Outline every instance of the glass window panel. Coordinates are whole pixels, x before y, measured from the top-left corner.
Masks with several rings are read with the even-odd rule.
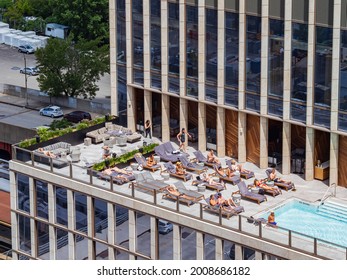
[[[81,193],[75,192],[74,194],[75,214],[75,229],[81,231],[85,233],[87,233],[87,197]]]
[[[96,260],[107,260],[109,259],[108,252],[108,246],[102,243],[95,241],[94,246],[95,246]]]
[[[215,260],[215,249],[216,241],[215,237],[211,236],[212,235],[205,234],[204,237],[204,259],[207,260]]]
[[[214,86],[206,85],[205,90],[206,97],[205,97],[207,101],[209,101],[217,103],[217,90],[216,86]]]
[[[30,254],[31,250],[31,232],[30,219],[26,217],[19,215],[18,217],[19,237],[19,249]]]
[[[252,110],[259,112],[260,110],[260,95],[253,94],[247,93],[246,96],[246,108]]]
[[[128,213],[128,209],[121,206],[117,205],[115,210],[116,222],[115,220],[116,226],[116,239],[115,241],[117,245],[124,247],[129,250],[128,238],[129,240],[129,228]]]
[[[270,33],[269,40],[269,62],[268,66],[269,88],[269,95],[274,95],[279,97],[283,97],[283,77],[284,55],[284,24],[283,20],[270,19],[269,24]]]
[[[35,180],[36,192],[36,215],[39,217],[46,219],[48,219],[48,187],[46,182],[38,181],[40,180]]]
[[[327,128],[330,128],[330,110],[323,108],[315,107],[314,110],[314,124],[316,125],[323,126]]]
[[[168,3],[169,22],[168,24],[169,32],[168,36],[169,38],[169,72],[175,74],[179,74],[179,7],[177,3]]]
[[[18,202],[17,200],[18,206],[18,210],[20,210],[24,211],[28,213],[30,212],[30,208],[29,189],[29,177],[25,175],[18,173],[17,172],[16,176],[18,192]]]
[[[133,62],[134,66],[138,66],[142,67],[143,65],[143,1],[141,0],[133,0],[132,3],[132,15],[133,25],[132,23],[133,31]]]
[[[172,260],[173,258],[173,224],[163,220],[158,220],[157,219],[159,235],[158,233],[159,256],[159,260]]]
[[[150,256],[151,250],[151,231],[150,216],[143,213],[137,212],[136,215],[136,252],[143,254],[143,255]]]
[[[343,131],[347,131],[347,114],[343,112],[340,112],[339,115],[338,125],[338,129]]]
[[[143,86],[144,84],[144,74],[142,69],[140,70],[134,68],[133,72],[134,78],[134,83],[138,84]]]
[[[118,108],[118,114],[120,125],[127,127],[127,89],[126,82],[127,78],[126,74],[126,70],[125,66],[117,66],[117,80]]]
[[[182,253],[181,259],[184,260],[196,260],[196,231],[190,228],[186,227],[181,227],[181,255]]]
[[[39,222],[37,222],[37,247],[38,256],[39,258],[48,260],[49,258],[49,243],[49,226],[46,224]]]
[[[57,260],[67,260],[69,259],[69,255],[68,238],[68,232],[64,230],[56,228],[56,251],[57,249],[56,256]]]
[[[306,123],[306,105],[304,104],[299,103],[295,103],[291,102],[291,118],[292,120],[296,120],[301,122]]]
[[[198,98],[198,82],[196,81],[187,80],[187,96]]]
[[[340,60],[340,81],[339,102],[339,119],[338,126],[339,130],[341,130],[346,131],[347,129],[347,30],[341,30],[341,39]]]
[[[171,76],[169,76],[169,92],[176,93],[180,94],[179,93],[180,90],[179,85],[179,79],[175,77]]]
[[[223,259],[226,260],[235,260],[235,248],[233,243],[227,240],[223,240]]]
[[[187,42],[186,45],[187,50],[186,57],[187,77],[196,78],[197,80],[198,74],[198,8],[195,6],[186,5],[186,28],[187,32],[186,37]]]
[[[95,237],[96,237],[102,240],[107,241],[108,222],[107,209],[107,204],[105,201],[98,199],[94,199],[94,229]]]
[[[121,63],[125,64],[126,60],[126,32],[125,11],[125,0],[119,0],[116,2],[117,8],[117,59],[117,63]]]
[[[217,18],[217,11],[213,9],[206,9],[206,37],[205,35],[206,43],[206,80],[209,81],[217,83],[217,56],[218,58],[217,51],[217,36],[218,32],[217,27],[218,27]]]
[[[151,9],[151,69],[160,70],[161,68],[161,9],[160,0],[152,0],[150,1]]]
[[[87,239],[80,235],[76,234],[74,235],[75,245],[75,259],[78,260],[88,260],[88,244]]]
[[[268,98],[268,112],[269,114],[278,116],[282,117],[283,113],[283,100],[280,99]]]
[[[68,225],[68,215],[67,190],[64,188],[59,187],[55,187],[56,210],[55,215],[56,213],[56,222],[59,224],[66,226]]]
[[[234,107],[238,107],[238,91],[233,89],[225,88],[225,105],[230,105]]]
[[[153,71],[151,74],[151,87],[157,89],[161,90],[161,75],[159,74],[155,74]]]
[[[237,90],[238,86],[238,66],[239,34],[239,17],[237,13],[226,12],[225,15],[225,85],[235,87]]]

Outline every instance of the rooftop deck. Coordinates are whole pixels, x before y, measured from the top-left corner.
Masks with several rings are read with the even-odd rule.
[[[122,185],[117,185],[106,180],[99,179],[94,172],[90,172],[90,166],[95,163],[102,161],[102,149],[104,143],[88,145],[82,143],[73,147],[79,147],[81,152],[80,161],[72,163],[67,155],[68,164],[58,169],[51,164],[46,164],[35,161],[32,152],[14,146],[16,152],[13,160],[22,162],[33,167],[52,172],[57,175],[72,178],[80,182],[86,183],[92,187],[101,188],[146,202],[168,210],[177,211],[181,214],[196,218],[214,224],[218,224],[264,240],[291,247],[309,254],[332,259],[346,259],[346,248],[332,244],[328,244],[323,241],[286,230],[280,227],[276,229],[260,225],[256,226],[248,222],[247,218],[251,216],[256,217],[263,211],[267,211],[291,199],[295,198],[316,204],[323,197],[329,187],[323,182],[315,180],[311,181],[305,181],[299,175],[293,174],[287,176],[283,176],[277,171],[279,177],[290,180],[295,183],[296,192],[282,190],[282,194],[274,197],[266,195],[268,201],[258,204],[254,202],[242,199],[241,204],[246,211],[237,216],[233,216],[229,219],[217,214],[203,210],[203,205],[207,203],[203,200],[190,206],[164,198],[160,192],[147,192],[130,183],[126,183]],[[129,143],[124,147],[113,146],[112,151],[118,155],[142,147],[144,139],[143,137],[139,142],[133,143]],[[247,162],[242,165],[246,169],[252,170],[255,174],[255,178],[266,178],[265,169],[261,169],[251,163]],[[336,197],[347,205],[347,188],[336,187]],[[230,197],[232,193],[238,190],[238,187],[227,183],[226,188],[223,192],[223,197]],[[197,187],[192,185],[192,179],[184,183],[187,189],[197,191]],[[163,182],[163,179],[159,170],[152,173],[153,177]],[[207,188],[201,193],[207,199],[214,191]],[[189,146],[187,151],[192,159],[194,157],[193,153],[195,150],[193,147]],[[165,183],[172,184],[178,181],[179,179],[171,177]],[[253,183],[254,177],[247,180],[243,179],[247,185]],[[226,166],[225,161],[227,158],[221,158],[222,166]],[[212,168],[208,168],[208,173],[212,174],[214,172]],[[153,139],[154,142],[160,143],[158,139]],[[128,165],[127,170],[132,171],[131,167]],[[193,180],[198,175],[193,173]],[[135,174],[142,172],[135,170]],[[174,146],[178,148],[177,144],[173,143]],[[164,164],[161,160],[160,165]]]

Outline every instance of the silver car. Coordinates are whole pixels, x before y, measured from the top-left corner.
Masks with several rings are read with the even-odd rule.
[[[28,45],[20,45],[18,48],[18,52],[29,54],[32,54],[36,51],[35,50],[32,46]]]
[[[32,76],[38,75],[39,74],[38,72],[39,70],[35,67],[28,67],[20,69],[20,73],[25,74]]]
[[[56,106],[49,106],[44,108],[43,108],[39,110],[40,115],[44,116],[48,116],[53,118],[56,117],[60,117],[64,115],[63,112],[60,107]]]

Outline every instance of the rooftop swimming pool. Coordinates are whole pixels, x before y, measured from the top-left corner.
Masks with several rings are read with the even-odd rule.
[[[347,206],[343,207],[342,205],[327,202],[323,205],[318,207],[318,204],[312,204],[297,200],[291,200],[291,201],[275,208],[271,210],[275,212],[275,219],[279,227],[287,229],[319,239],[323,241],[327,241],[347,248]],[[270,212],[267,212],[260,215],[261,218],[267,218]]]

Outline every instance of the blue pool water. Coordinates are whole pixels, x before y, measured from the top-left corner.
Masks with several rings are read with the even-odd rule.
[[[273,210],[275,213],[275,220],[280,227],[292,230],[313,237],[336,244],[347,247],[347,223],[328,217],[320,215],[317,211],[317,206],[295,200],[285,204]],[[261,217],[267,219],[269,212],[262,214]]]

